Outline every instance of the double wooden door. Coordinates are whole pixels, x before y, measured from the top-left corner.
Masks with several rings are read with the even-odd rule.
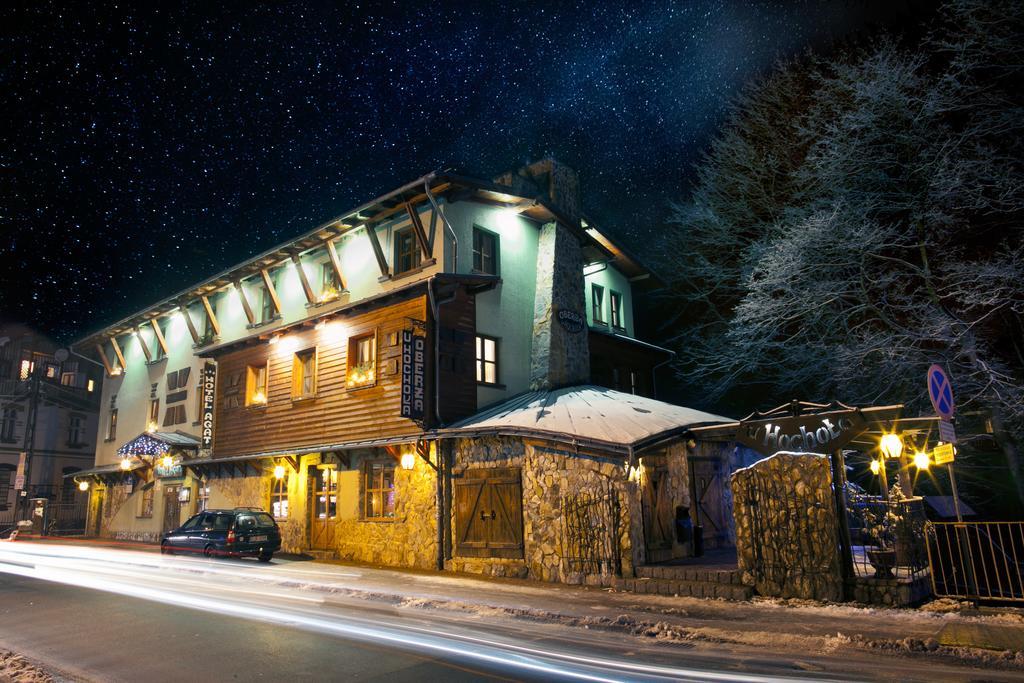
[[[332,467],[316,470],[310,470],[307,489],[309,493],[309,503],[307,507],[309,518],[308,530],[309,534],[309,547],[313,549],[329,550],[334,548],[335,532],[335,526],[337,515],[338,493],[338,471]]]
[[[718,458],[691,457],[689,461],[692,492],[692,498],[695,503],[691,512],[695,524],[700,524],[703,528],[704,544],[706,548],[714,548],[729,544],[724,491],[723,462]]]
[[[181,523],[180,519],[181,513],[180,493],[181,485],[173,485],[164,487],[164,515],[162,528],[164,533],[170,531],[179,527]]]
[[[517,468],[484,468],[465,471],[463,476],[455,481],[454,492],[456,527],[456,555],[467,557],[523,558],[523,538],[521,471]]]

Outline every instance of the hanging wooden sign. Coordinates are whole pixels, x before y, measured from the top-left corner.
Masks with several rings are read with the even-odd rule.
[[[424,337],[414,334],[412,330],[402,330],[402,373],[400,415],[405,418],[417,421],[423,420],[425,413],[425,368],[426,346]]]

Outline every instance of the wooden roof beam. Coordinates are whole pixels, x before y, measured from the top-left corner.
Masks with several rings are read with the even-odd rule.
[[[122,372],[126,372],[126,362],[121,349],[117,341],[116,337],[112,336],[110,339],[112,347],[119,361]]]
[[[376,225],[373,223],[366,223],[366,234],[369,239],[382,276],[378,279],[385,280],[390,278],[389,267],[383,251],[376,233]]]
[[[421,250],[424,260],[428,260],[432,258],[432,250],[423,225],[418,213],[412,203],[407,202],[404,206],[407,213],[410,219],[413,231]]]
[[[179,309],[186,323],[186,324],[194,343],[197,344],[200,342],[200,337],[188,311],[188,308],[186,304],[180,304]]]
[[[200,297],[207,317],[215,336],[220,336],[220,327],[213,308],[209,300],[208,296],[204,294]]]
[[[255,324],[255,317],[252,309],[247,297],[243,286],[240,280],[235,280],[233,285],[238,295],[248,322],[250,325]]]
[[[316,303],[314,293],[301,261],[299,253],[292,253],[290,257],[296,269],[307,303],[312,304]]]
[[[265,286],[270,297],[275,311],[275,315],[280,315],[282,311],[281,305],[271,277],[267,268],[261,268],[260,273]]]
[[[335,238],[325,240],[324,245],[330,260],[331,265],[340,288],[343,291],[347,290],[341,267],[340,261],[335,244]]]
[[[147,363],[152,362],[153,359],[151,351],[144,339],[141,331],[141,327],[135,327],[134,333],[141,347]]]
[[[168,348],[167,344],[156,317],[152,317],[150,322],[154,331],[155,337],[160,348],[165,356],[169,354]]]
[[[120,374],[119,372],[115,372],[115,370],[107,356],[101,344],[97,342],[95,348],[106,370],[108,378]]]

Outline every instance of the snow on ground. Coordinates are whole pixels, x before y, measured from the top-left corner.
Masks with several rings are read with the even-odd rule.
[[[56,679],[46,671],[22,656],[5,650],[0,650],[0,683],[54,683]]]

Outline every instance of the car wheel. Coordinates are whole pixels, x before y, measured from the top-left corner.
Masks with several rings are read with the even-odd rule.
[[[203,553],[206,558],[211,559],[215,558],[215,548],[212,544],[205,546]]]
[[[261,553],[258,557],[259,562],[265,563],[269,563],[271,561],[273,553]]]
[[[166,540],[161,543],[160,550],[161,554],[168,555],[173,554],[170,545]]]

